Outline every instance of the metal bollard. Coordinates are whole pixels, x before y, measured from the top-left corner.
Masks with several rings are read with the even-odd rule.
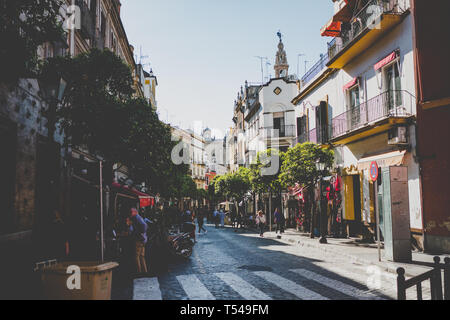
[[[446,257],[444,260],[445,263],[444,268],[444,299],[449,302],[450,298],[450,257]]]
[[[398,276],[397,278],[398,296],[398,300],[406,300],[406,296],[405,279],[405,269],[403,268],[398,268],[397,271]]]
[[[443,300],[442,285],[441,265],[440,264],[440,257],[437,256],[433,258],[435,263],[434,270],[434,284],[432,288],[431,288],[434,293],[434,300]]]

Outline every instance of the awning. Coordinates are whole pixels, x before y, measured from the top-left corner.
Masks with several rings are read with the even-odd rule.
[[[355,0],[344,0],[346,1],[346,5],[339,11],[334,15],[333,20],[333,21],[348,22],[353,18],[355,6],[357,1]]]
[[[399,52],[397,50],[393,52],[386,57],[384,58],[374,65],[374,70],[377,71],[388,64],[393,61],[399,56]]]
[[[356,85],[358,82],[358,78],[355,78],[352,80],[343,87],[344,92],[345,91]]]
[[[147,194],[141,192],[134,188],[124,185],[118,183],[114,183],[113,182],[112,187],[122,193],[133,196],[134,197],[140,201],[140,207],[143,208],[151,206],[155,204],[155,197],[153,197]]]
[[[339,37],[341,34],[341,32],[342,22],[338,21],[333,21],[333,19],[331,19],[321,30],[321,36],[335,37]]]
[[[362,171],[365,170],[369,170],[372,162],[376,161],[380,168],[385,168],[393,166],[399,166],[404,164],[404,158],[407,151],[396,151],[394,152],[386,153],[381,155],[365,158],[360,159],[358,162],[358,170]]]

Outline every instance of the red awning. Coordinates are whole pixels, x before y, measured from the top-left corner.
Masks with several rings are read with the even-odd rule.
[[[398,51],[394,51],[386,57],[374,65],[374,70],[377,71],[388,64],[393,61],[399,56],[399,52]]]
[[[154,205],[155,201],[155,198],[147,194],[141,192],[134,188],[132,188],[126,185],[124,185],[117,183],[113,183],[112,186],[114,188],[121,192],[125,193],[129,195],[134,196],[140,201],[140,207],[143,208],[148,207]]]
[[[322,28],[321,31],[321,35],[324,36],[335,37],[339,37],[341,34],[341,29],[342,23],[343,22],[330,20],[327,24],[327,25]]]
[[[343,88],[344,92],[345,91],[356,85],[358,82],[358,78],[354,78],[353,80],[346,84]]]

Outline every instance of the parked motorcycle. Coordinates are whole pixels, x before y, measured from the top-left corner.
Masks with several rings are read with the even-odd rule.
[[[182,224],[180,231],[172,229],[169,230],[164,224],[161,217],[154,217],[151,221],[151,228],[149,228],[149,237],[150,247],[154,244],[162,249],[161,254],[165,254],[166,248],[174,257],[181,257],[188,260],[192,255],[195,244],[195,224],[187,222]]]

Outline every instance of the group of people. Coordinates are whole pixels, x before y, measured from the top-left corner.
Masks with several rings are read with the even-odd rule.
[[[216,210],[218,209],[216,208],[213,214],[213,218],[215,225],[215,227],[216,229],[221,228],[225,228],[225,222],[226,214],[223,209],[224,208],[220,208],[220,210]]]
[[[281,236],[284,233],[285,229],[285,218],[278,208],[277,207],[274,213],[274,221],[276,225],[276,234]],[[258,211],[255,219],[256,225],[257,225],[260,232],[260,237],[264,237],[265,229],[266,229],[267,221],[266,217],[263,211],[261,210],[259,211]]]

